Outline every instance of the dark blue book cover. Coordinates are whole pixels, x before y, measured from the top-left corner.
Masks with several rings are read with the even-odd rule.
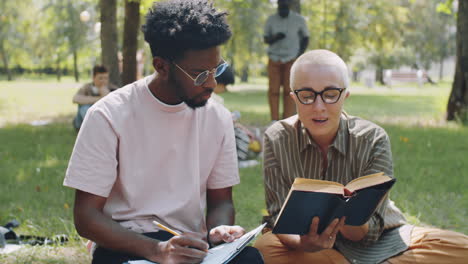
[[[303,235],[308,233],[313,217],[318,216],[320,220],[318,230],[319,235],[335,218],[339,218],[346,216],[346,225],[359,226],[365,224],[370,218],[381,201],[395,182],[394,178],[386,176],[388,178],[384,183],[381,177],[380,183],[355,190],[349,191],[343,185],[341,193],[321,192],[317,189],[309,191],[305,190],[303,186],[295,190],[293,185],[280,213],[273,229],[273,233],[278,234],[296,234]],[[313,184],[317,180],[307,179],[301,179],[302,182],[309,181]],[[318,181],[323,185],[325,181]],[[333,187],[336,189],[336,182]],[[379,177],[384,176],[380,174]],[[369,184],[369,181],[365,183]]]

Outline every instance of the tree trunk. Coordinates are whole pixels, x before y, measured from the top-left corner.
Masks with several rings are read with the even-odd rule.
[[[79,78],[78,63],[78,55],[76,50],[74,50],[73,53],[74,70],[74,75],[76,83],[77,82],[79,82]]]
[[[140,23],[140,0],[125,0],[125,20],[124,24],[123,45],[123,53],[122,82],[122,86],[136,81],[137,77],[137,62],[136,57],[138,45],[138,35]]]
[[[1,54],[3,64],[7,75],[7,79],[8,81],[12,81],[13,79],[12,73],[9,67],[9,65],[7,55],[2,45],[0,47],[0,56]]]
[[[468,122],[468,1],[458,1],[457,33],[456,48],[457,51],[455,75],[451,93],[449,99],[447,109],[447,120],[452,120],[459,119],[464,122]]]
[[[61,60],[60,62],[60,56],[57,56],[56,67],[57,81],[60,82],[61,80],[61,73],[62,73],[60,64]]]
[[[385,85],[383,78],[383,69],[382,65],[378,64],[380,65],[377,65],[377,68],[375,74],[375,80],[379,82],[381,85]]]
[[[442,81],[443,77],[444,60],[444,59],[443,55],[442,57],[441,55],[440,61],[439,76],[439,82]]]
[[[249,70],[248,66],[244,66],[242,69],[241,80],[241,82],[247,83],[248,82],[249,74]]]
[[[119,67],[118,54],[118,42],[117,27],[116,18],[117,8],[117,4],[116,0],[100,0],[101,22],[101,27],[100,36],[101,40],[102,60],[102,64],[108,68],[109,72],[109,76],[110,82],[118,86],[121,84],[120,79]]]
[[[300,14],[301,12],[301,5],[300,0],[291,0],[290,3],[290,9]]]

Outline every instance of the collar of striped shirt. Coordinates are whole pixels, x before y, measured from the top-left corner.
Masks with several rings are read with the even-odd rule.
[[[329,147],[334,148],[343,155],[346,155],[349,135],[348,126],[348,116],[344,111],[340,118],[340,122],[336,137],[333,142]],[[316,142],[312,138],[307,131],[307,130],[299,119],[297,119],[296,127],[299,127],[298,131],[299,147],[301,153],[309,147],[319,148]]]

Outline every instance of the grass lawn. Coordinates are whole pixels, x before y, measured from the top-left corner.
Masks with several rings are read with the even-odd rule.
[[[18,219],[22,224],[16,231],[20,234],[32,234],[46,236],[68,234],[73,240],[64,247],[29,247],[8,255],[0,255],[0,263],[90,263],[83,245],[84,240],[79,239],[73,227],[72,218],[73,190],[62,187],[63,178],[75,139],[75,133],[70,123],[76,107],[70,100],[79,85],[66,78],[61,84],[53,81],[30,81],[0,82],[0,226],[12,219]],[[443,117],[450,88],[449,83],[436,86],[426,86],[422,88],[401,87],[392,89],[382,88],[375,89],[355,88],[345,107],[349,114],[367,118],[383,126],[391,137],[395,166],[395,175],[398,180],[390,195],[411,223],[435,226],[468,233],[468,180],[468,165],[466,158],[468,151],[468,128],[443,122]],[[264,202],[261,166],[240,169],[242,184],[235,188],[234,195],[237,211],[237,223],[250,229],[259,224],[265,207]],[[269,112],[266,97],[266,82],[262,80],[251,84],[242,84],[232,88],[229,93],[223,94],[226,106],[231,110],[238,110],[242,113],[241,122],[253,126],[266,126],[269,122]],[[34,126],[38,120],[50,122],[46,125]]]

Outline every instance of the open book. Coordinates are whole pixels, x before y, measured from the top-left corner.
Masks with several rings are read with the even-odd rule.
[[[354,179],[345,186],[336,182],[311,179],[296,178],[282,207],[274,226],[272,232],[276,234],[298,234],[303,235],[308,233],[313,217],[318,216],[319,220],[318,234],[322,233],[327,226],[336,218],[340,218],[346,215],[346,225],[359,226],[365,224],[369,219],[394,183],[395,179],[380,173],[370,175],[364,176]]]
[[[222,264],[227,263],[233,259],[236,256],[259,234],[266,224],[266,223],[261,225],[249,232],[244,235],[238,239],[230,243],[225,243],[217,246],[210,249],[209,250],[207,255],[201,264]],[[155,263],[145,260],[139,260],[137,261],[130,261],[126,264],[151,264]]]

